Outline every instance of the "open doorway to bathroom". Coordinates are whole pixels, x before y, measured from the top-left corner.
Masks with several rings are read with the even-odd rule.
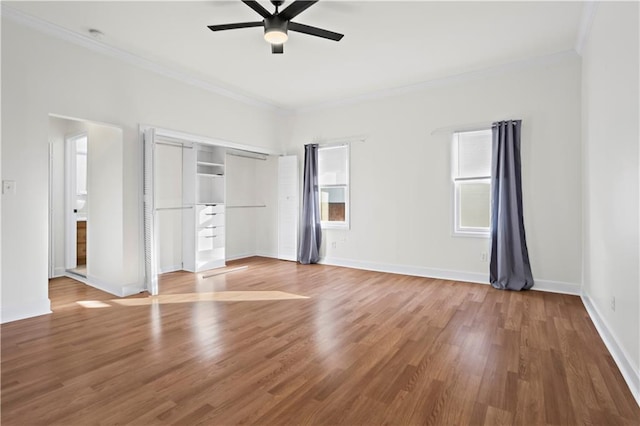
[[[122,246],[117,230],[122,214],[122,190],[118,180],[122,178],[121,161],[123,131],[120,127],[83,120],[50,115],[49,120],[50,164],[50,188],[49,237],[50,241],[49,278],[67,276],[92,285],[108,282],[109,274],[113,269],[113,258],[121,256]]]

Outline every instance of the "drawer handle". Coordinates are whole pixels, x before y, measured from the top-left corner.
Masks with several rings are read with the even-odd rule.
[[[209,216],[217,215],[217,213],[206,213],[206,215],[211,215]]]
[[[214,238],[218,236],[215,235],[211,235],[213,236],[205,236],[205,238]]]

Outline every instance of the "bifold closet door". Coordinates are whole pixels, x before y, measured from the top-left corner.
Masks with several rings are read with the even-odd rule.
[[[299,204],[298,199],[298,160],[297,156],[283,156],[278,158],[278,258],[284,260],[297,261]]]
[[[143,195],[144,223],[144,241],[145,263],[145,285],[148,292],[153,295],[158,295],[158,280],[157,257],[155,216],[154,193],[154,163],[155,129],[147,129],[144,133],[144,146],[143,150],[144,162]]]
[[[181,270],[183,261],[183,214],[192,214],[192,209],[183,208],[183,149],[182,145],[156,143],[154,153],[155,197],[157,240],[157,251],[158,273],[163,273]]]

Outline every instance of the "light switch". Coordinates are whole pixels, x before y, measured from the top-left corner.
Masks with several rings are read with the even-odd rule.
[[[2,193],[5,194],[15,194],[16,192],[16,182],[12,180],[3,180],[2,185]]]

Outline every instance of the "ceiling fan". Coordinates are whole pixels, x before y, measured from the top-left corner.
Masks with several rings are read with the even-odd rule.
[[[279,8],[285,1],[270,1],[275,7],[275,13],[270,13],[261,5],[256,1],[241,0],[248,6],[264,18],[262,21],[257,21],[207,26],[210,30],[215,31],[264,26],[264,37],[266,41],[270,43],[273,54],[283,54],[283,44],[288,40],[288,30],[336,41],[340,41],[344,35],[323,29],[290,21],[318,1],[304,1],[298,0],[293,2],[280,13]]]

